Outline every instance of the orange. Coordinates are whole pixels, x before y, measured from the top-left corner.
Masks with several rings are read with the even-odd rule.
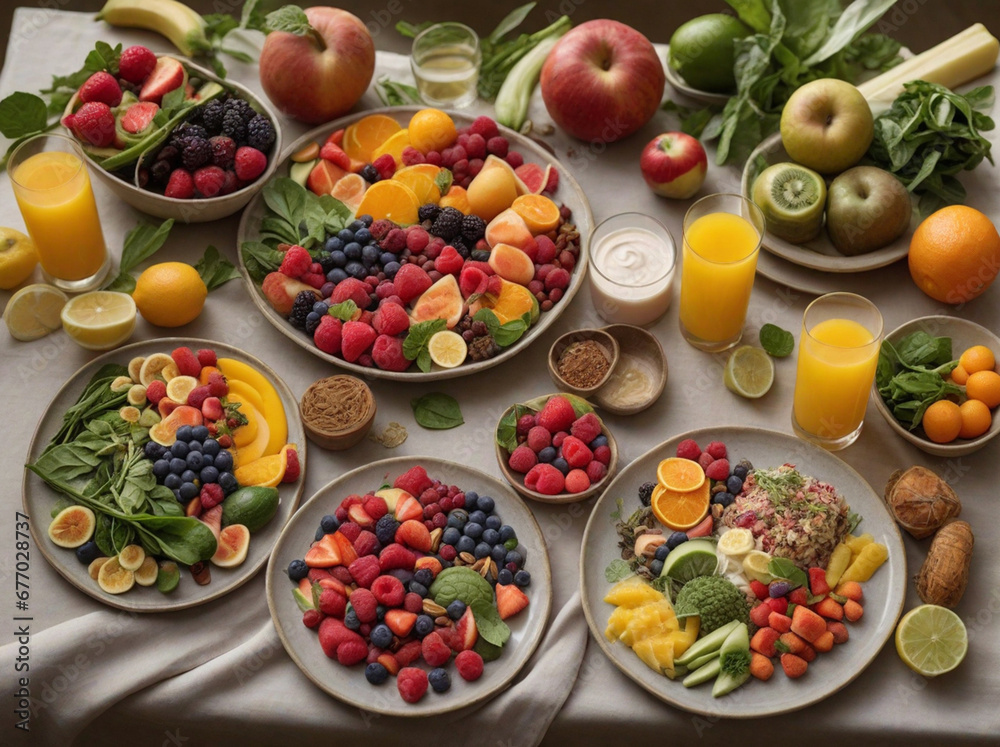
[[[396,171],[392,179],[400,182],[411,188],[416,195],[421,205],[432,203],[436,204],[440,201],[441,195],[435,180],[440,171],[439,167],[429,164],[418,164],[404,167]]]
[[[561,218],[559,207],[549,198],[543,195],[531,194],[525,194],[516,198],[510,207],[522,217],[533,235],[549,232],[558,227]]]
[[[474,314],[482,308],[490,308],[497,317],[501,324],[518,319],[528,312],[533,323],[539,316],[539,307],[537,299],[526,287],[514,282],[503,280],[501,284],[501,289],[496,299],[492,300],[490,296],[484,294],[470,306],[469,313]]]
[[[383,114],[373,114],[365,117],[345,129],[343,141],[343,149],[351,158],[362,161],[370,162],[373,151],[402,129],[401,125],[393,118]]]
[[[420,203],[416,194],[406,185],[394,180],[383,180],[371,185],[365,192],[357,209],[357,215],[370,214],[374,220],[388,219],[400,224],[411,224],[417,222]]]
[[[935,212],[920,224],[912,237],[908,257],[909,270],[915,283],[925,294],[942,303],[959,304],[975,299],[986,290],[1000,271],[1000,235],[988,217],[979,211],[963,205],[953,205]]]
[[[702,521],[709,508],[709,480],[704,480],[700,488],[684,492],[673,491],[659,484],[654,488],[651,499],[651,508],[657,519],[666,526],[676,531],[683,531],[692,528]]]
[[[419,151],[425,154],[431,151],[440,151],[454,142],[457,137],[456,127],[451,117],[446,113],[438,109],[428,108],[419,111],[412,116],[408,125],[410,133],[410,144]]]
[[[660,461],[657,470],[657,476],[658,482],[668,489],[677,492],[688,492],[700,488],[705,481],[705,473],[700,464],[691,460],[677,457],[671,457]]]
[[[965,385],[968,379],[969,375],[968,373],[960,363],[951,373],[951,378],[953,382],[961,386]]]
[[[403,129],[393,135],[372,151],[371,156],[371,160],[373,161],[382,156],[387,154],[392,156],[397,166],[402,165],[402,151],[410,145],[409,135],[407,130]]]
[[[198,273],[190,264],[179,262],[165,262],[152,265],[142,272],[137,280],[132,296],[139,313],[151,324],[162,327],[177,327],[190,323],[200,315],[209,291]]]
[[[977,372],[970,375],[966,384],[966,393],[968,398],[982,401],[991,409],[1000,405],[1000,375],[991,370]]]
[[[962,427],[962,417],[959,405],[949,400],[939,400],[928,407],[923,416],[921,424],[928,438],[935,443],[949,443],[958,437]]]
[[[442,196],[439,202],[440,207],[454,207],[464,214],[469,214],[471,211],[466,189],[458,185],[452,185],[443,197]]]
[[[981,400],[969,399],[960,406],[962,425],[959,435],[960,438],[968,439],[977,438],[989,430],[992,422],[992,417],[989,407]]]
[[[285,446],[279,453],[261,457],[236,468],[234,475],[241,486],[251,486],[276,487],[283,479],[287,468],[289,447]],[[295,445],[291,443],[290,447],[294,449]]]
[[[996,362],[994,354],[988,347],[981,345],[977,345],[969,348],[963,352],[959,360],[959,364],[969,375],[981,371],[992,370],[996,367]]]

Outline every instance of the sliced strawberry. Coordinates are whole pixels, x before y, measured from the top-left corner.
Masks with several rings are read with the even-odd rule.
[[[139,95],[139,101],[160,103],[164,95],[185,84],[186,80],[186,73],[182,64],[174,58],[163,56],[158,59],[155,67],[141,88]]]
[[[363,505],[359,504],[354,504],[348,510],[348,515],[351,521],[352,521],[362,528],[368,528],[374,525],[374,522],[372,518],[364,509]]]
[[[397,504],[394,513],[396,520],[402,522],[409,520],[418,520],[423,518],[423,507],[419,501],[411,495],[409,495]]]
[[[151,101],[139,102],[130,106],[122,117],[121,124],[123,129],[127,132],[135,134],[143,131],[148,128],[159,109],[159,105]]]
[[[334,543],[339,551],[341,564],[347,566],[354,562],[358,557],[356,552],[353,547],[352,541],[339,530],[332,535],[325,535],[333,538]]]
[[[417,615],[402,609],[390,609],[385,612],[384,622],[396,636],[403,638],[411,632],[417,619]]]
[[[460,650],[469,650],[474,647],[478,639],[478,628],[474,618],[473,612],[471,607],[467,607],[461,618],[455,624],[454,629],[458,634],[460,642]],[[525,596],[525,606],[528,600]]]
[[[315,568],[327,568],[342,564],[343,560],[342,550],[336,540],[334,535],[327,534],[320,540],[314,543],[307,552],[304,559],[307,566]]]
[[[403,522],[397,530],[395,535],[395,539],[397,543],[403,544],[412,549],[422,552],[428,552],[431,547],[431,540],[430,533],[426,526],[419,520],[408,520]]]
[[[529,602],[528,598],[520,588],[512,584],[505,585],[497,583],[495,587],[497,607],[501,619],[506,619],[515,615],[528,606]]]

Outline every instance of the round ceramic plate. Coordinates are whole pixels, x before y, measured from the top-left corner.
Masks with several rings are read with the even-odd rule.
[[[62,496],[51,489],[34,473],[25,469],[22,492],[24,511],[34,518],[31,525],[35,545],[56,571],[83,592],[112,607],[137,612],[160,612],[184,609],[206,603],[225,595],[250,580],[264,565],[284,525],[295,510],[302,492],[303,480],[281,486],[278,512],[266,526],[252,535],[246,560],[237,568],[225,569],[211,564],[211,583],[202,587],[195,583],[187,569],[182,567],[180,584],[169,594],[160,593],[155,586],[143,588],[136,585],[126,593],[115,595],[105,593],[89,575],[87,566],[78,561],[73,550],[57,547],[49,539],[46,532],[53,507]],[[39,422],[29,447],[26,463],[34,462],[61,425],[64,412],[75,403],[91,378],[103,365],[115,363],[126,365],[132,357],[164,352],[169,354],[175,347],[213,348],[220,357],[228,357],[248,363],[265,375],[278,391],[288,422],[288,442],[296,444],[302,469],[305,469],[305,438],[295,397],[281,379],[262,362],[238,349],[219,342],[185,338],[163,338],[128,345],[99,356],[76,372],[55,396]]]
[[[308,678],[321,689],[340,700],[362,709],[391,716],[418,717],[432,716],[460,709],[485,700],[509,686],[541,641],[551,605],[551,577],[545,542],[539,527],[527,506],[509,487],[483,472],[439,458],[406,456],[377,461],[346,473],[324,486],[301,507],[279,537],[266,573],[267,601],[275,627],[288,654]],[[430,477],[494,497],[498,516],[515,530],[520,543],[525,549],[525,567],[531,574],[531,583],[526,592],[530,601],[526,610],[508,620],[511,636],[499,659],[487,663],[482,678],[468,683],[459,677],[451,664],[447,665],[453,681],[452,689],[443,697],[430,692],[417,704],[403,702],[393,681],[377,688],[368,683],[361,666],[345,667],[325,656],[319,644],[317,633],[302,624],[302,613],[293,598],[294,585],[287,577],[286,568],[293,559],[302,558],[312,542],[322,517],[333,512],[343,498],[352,493],[362,495],[395,478],[415,465],[424,465]]]
[[[733,94],[725,94],[706,92],[691,86],[669,65],[669,46],[667,46],[665,53],[664,73],[667,81],[675,91],[691,99],[707,104],[724,105]]]
[[[270,323],[293,342],[311,353],[358,375],[402,381],[432,381],[458,377],[479,372],[508,360],[541,336],[560,316],[584,283],[587,267],[587,240],[593,227],[593,218],[586,196],[567,168],[556,160],[549,151],[534,141],[509,129],[500,127],[512,148],[520,152],[528,163],[551,164],[559,171],[559,186],[554,196],[557,203],[565,204],[572,212],[572,219],[580,233],[580,255],[563,298],[548,312],[542,313],[538,321],[514,344],[492,358],[478,362],[468,362],[451,369],[436,368],[425,374],[414,367],[410,371],[396,372],[361,366],[323,352],[302,332],[294,328],[287,319],[274,310],[263,295],[260,286],[250,278],[241,251],[239,255],[240,268],[255,304]],[[384,114],[394,117],[405,126],[411,115],[425,107],[409,106],[364,111],[311,130],[289,146],[273,178],[289,176],[289,156],[311,142],[324,142],[328,135],[372,114]],[[237,247],[258,238],[262,219],[267,209],[263,194],[258,193],[244,211],[238,228]],[[459,127],[468,126],[475,117],[451,111],[450,115]]]
[[[754,718],[792,711],[820,701],[848,684],[868,666],[890,637],[902,609],[907,579],[905,552],[899,530],[887,512],[880,497],[858,473],[835,456],[811,444],[784,433],[748,427],[726,426],[687,432],[662,443],[628,465],[597,501],[584,532],[581,563],[583,608],[593,636],[606,656],[634,681],[659,699],[685,710],[709,716],[731,718]],[[793,681],[778,672],[769,682],[750,681],[728,697],[712,698],[710,685],[689,688],[653,672],[625,644],[607,641],[603,633],[613,607],[601,601],[612,585],[605,579],[605,570],[611,561],[620,557],[614,519],[610,518],[618,498],[624,499],[623,517],[640,507],[637,491],[641,484],[655,477],[658,461],[675,454],[677,443],[688,437],[702,444],[718,439],[725,443],[732,459],[749,459],[756,467],[772,467],[791,462],[802,472],[832,484],[855,512],[864,517],[857,531],[870,533],[889,548],[889,559],[865,585],[866,606],[863,618],[850,626],[850,641],[821,656],[810,667],[816,675]]]

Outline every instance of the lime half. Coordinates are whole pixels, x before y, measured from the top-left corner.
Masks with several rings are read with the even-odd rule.
[[[936,605],[925,604],[917,607],[903,616],[896,629],[895,640],[897,652],[906,665],[919,674],[926,677],[934,677],[952,670],[960,664],[966,655],[968,647],[968,640],[966,627],[958,615],[949,609]]]
[[[730,390],[745,398],[758,398],[767,393],[773,383],[775,370],[771,357],[761,348],[747,345],[736,348],[731,354],[725,367],[724,380],[726,387]]]
[[[686,583],[696,577],[712,575],[716,572],[719,563],[714,542],[701,539],[697,539],[684,542],[676,547],[667,555],[660,575],[670,577]]]

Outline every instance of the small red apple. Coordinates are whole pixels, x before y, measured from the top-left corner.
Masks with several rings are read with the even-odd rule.
[[[681,132],[668,132],[657,136],[646,145],[640,156],[640,166],[644,179],[654,193],[668,198],[685,199],[692,197],[701,187],[705,179],[707,168],[707,157],[705,149],[696,138]]]
[[[630,135],[651,119],[660,105],[665,83],[663,65],[655,49],[644,35],[623,23],[607,19],[596,19],[584,23],[567,32],[558,42],[547,57],[540,75],[541,94],[548,112],[558,126],[577,138],[590,141],[612,142]]]
[[[304,11],[313,30],[302,36],[283,31],[273,31],[267,35],[259,60],[260,82],[267,96],[282,113],[306,123],[319,124],[336,118],[348,112],[366,91],[374,72],[375,52],[373,40],[364,23],[354,15],[341,9],[328,7],[311,7]]]

